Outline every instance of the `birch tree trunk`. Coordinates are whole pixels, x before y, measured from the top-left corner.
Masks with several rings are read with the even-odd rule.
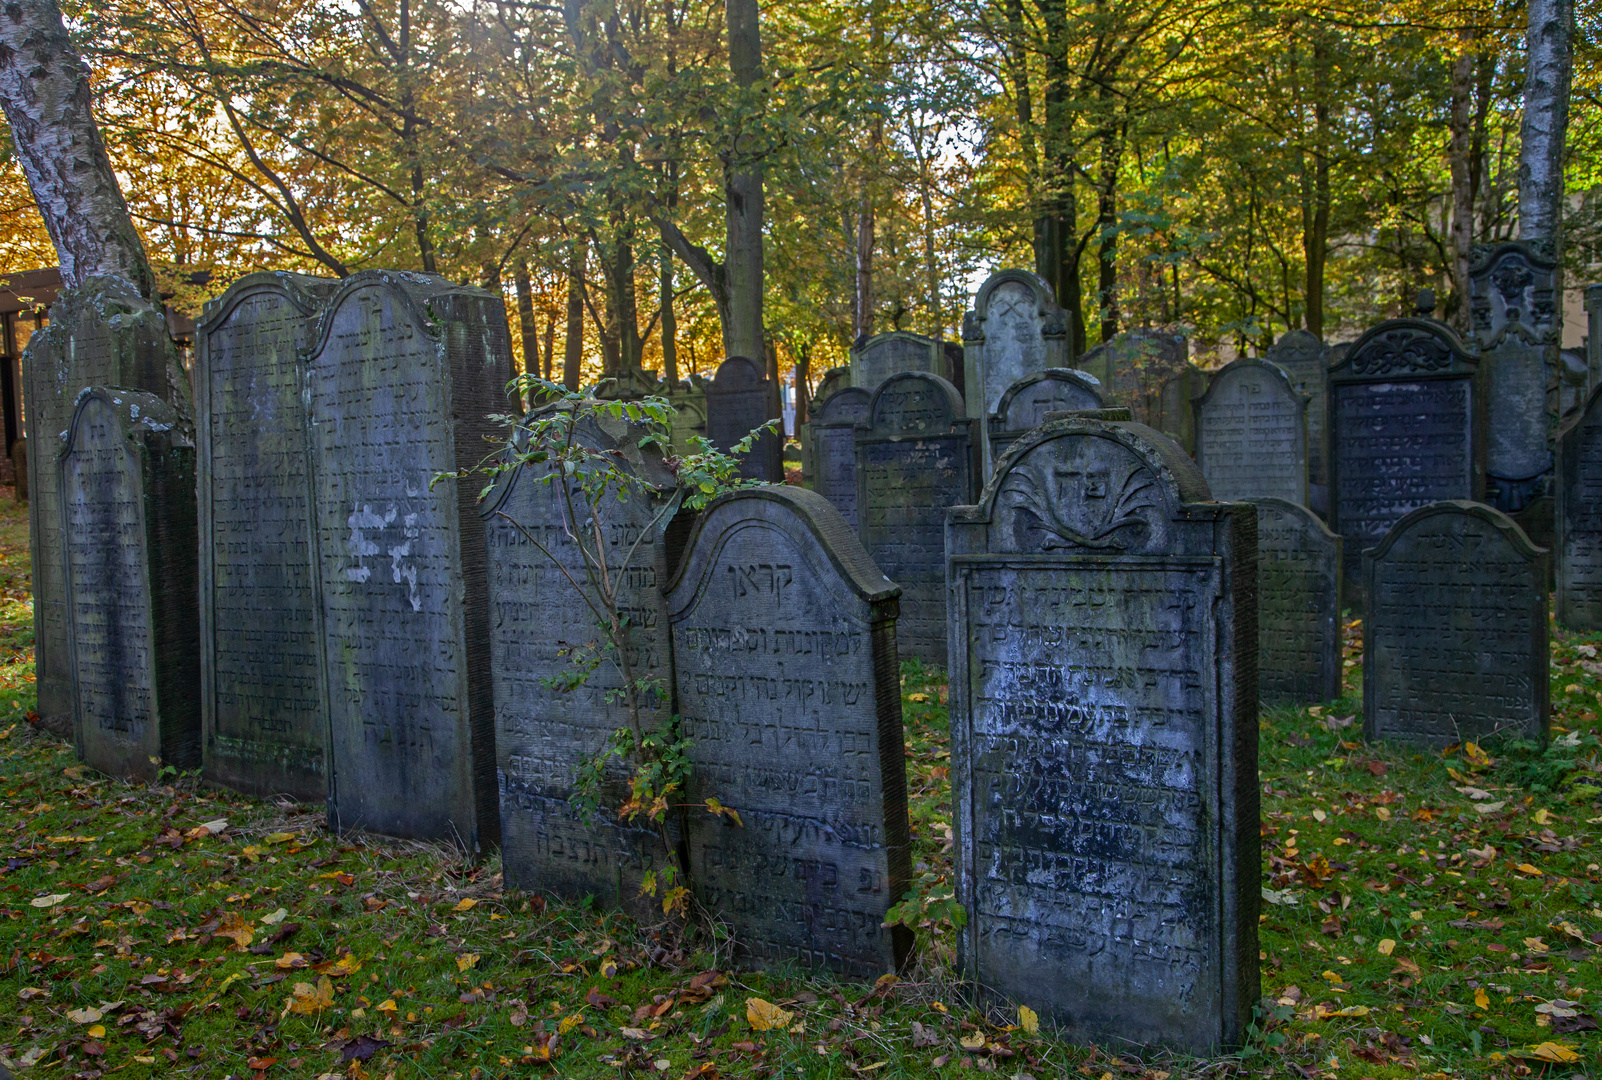
[[[1519,179],[1519,233],[1521,241],[1551,239],[1556,247],[1560,242],[1563,189],[1563,168],[1573,59],[1571,39],[1574,19],[1572,0],[1529,0],[1528,54],[1521,139]]]

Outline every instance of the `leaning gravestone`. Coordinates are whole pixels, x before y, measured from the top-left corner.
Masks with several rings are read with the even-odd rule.
[[[1104,404],[1099,380],[1089,373],[1072,369],[1054,368],[1028,375],[1016,382],[1003,393],[995,414],[988,418],[990,448],[997,461],[1013,442],[1044,422],[1047,415],[1056,412],[1100,409]]]
[[[944,523],[946,507],[972,502],[979,485],[975,428],[978,422],[963,417],[963,401],[948,381],[926,373],[903,373],[884,382],[870,400],[867,419],[855,429],[858,533],[875,564],[902,589],[897,635],[903,655],[916,656],[930,665],[946,665],[946,620]]]
[[[1549,720],[1549,672],[1546,551],[1535,547],[1509,517],[1485,504],[1443,500],[1404,516],[1363,560],[1370,601],[1364,627],[1364,736],[1434,747],[1481,740],[1495,732],[1545,743]]]
[[[1321,514],[1328,514],[1328,483],[1326,433],[1326,421],[1329,356],[1320,338],[1306,330],[1293,330],[1279,338],[1263,357],[1285,372],[1295,390],[1309,401],[1305,412],[1309,491],[1307,506]]]
[[[964,368],[964,396],[969,416],[983,423],[997,412],[1003,392],[1024,376],[1051,368],[1068,368],[1067,315],[1057,302],[1047,281],[1026,270],[1002,270],[990,276],[977,292],[973,309],[965,314],[963,326]],[[994,455],[985,447],[980,455],[986,471],[993,465]],[[982,426],[978,435],[983,439],[987,433]]]
[[[96,770],[124,779],[153,780],[164,765],[187,770],[200,765],[199,651],[196,620],[196,535],[194,449],[190,427],[163,399],[148,393],[95,387],[80,393],[56,467],[65,582],[70,673],[75,692],[73,730],[79,757]]]
[[[1602,631],[1602,387],[1592,392],[1583,410],[1558,437],[1555,520],[1556,592],[1556,617],[1564,626],[1581,631]]]
[[[1241,1043],[1258,1000],[1258,737],[1255,508],[1212,501],[1201,474],[1178,445],[1145,425],[1071,418],[1050,422],[1014,444],[1005,469],[990,479],[978,505],[953,509],[947,529],[951,623],[950,703],[958,897],[969,916],[958,942],[961,968],[975,985],[1039,1011],[1079,1038],[1114,1038],[1125,1044],[1169,1044],[1198,1054]]]
[[[1208,390],[1195,404],[1195,458],[1215,498],[1229,500],[1256,497],[1271,497],[1307,505],[1307,446],[1304,416],[1308,401],[1295,391],[1285,373],[1267,361],[1244,358],[1225,366],[1214,376]]]
[[[475,852],[498,838],[484,536],[473,481],[435,478],[479,463],[496,428],[487,416],[505,410],[511,351],[501,298],[427,274],[367,270],[346,279],[329,301],[307,362],[307,417],[313,488],[313,534],[322,593],[319,632],[325,650],[323,695],[330,719],[329,817],[331,827],[454,841]]]
[[[1433,320],[1410,318],[1381,322],[1360,337],[1330,369],[1330,525],[1343,537],[1347,598],[1357,609],[1363,606],[1362,552],[1378,543],[1396,522],[1413,510],[1440,500],[1477,498],[1483,491],[1482,403],[1475,359],[1451,329]]]
[[[300,354],[308,347],[321,307],[338,282],[288,273],[254,273],[239,280],[208,307],[197,329],[195,373],[200,565],[200,623],[204,774],[211,782],[260,797],[283,793],[307,802],[326,798],[325,728],[319,672],[321,648],[317,636],[317,591],[310,540],[309,476]]]
[[[1258,510],[1258,574],[1257,578],[1259,698],[1264,705],[1319,703],[1332,700],[1341,694],[1341,539],[1303,505],[1277,498],[1250,498]]]
[[[904,331],[896,331],[859,339],[851,350],[850,380],[852,386],[871,392],[890,376],[909,371],[924,371],[950,380],[943,343],[935,339]]]
[[[152,393],[172,404],[184,424],[191,420],[187,379],[180,365],[162,312],[139,296],[128,283],[118,278],[98,277],[61,292],[51,309],[50,323],[31,338],[23,360],[27,428],[33,450],[29,464],[31,558],[38,711],[45,725],[63,734],[71,729],[73,706],[59,501],[55,447],[59,446],[80,391],[91,385],[120,387]]]
[[[751,431],[777,416],[772,386],[757,363],[745,357],[731,357],[723,362],[705,392],[707,437],[717,449],[727,452]],[[765,431],[753,444],[750,452],[742,457],[738,476],[781,484],[784,480],[782,456],[783,443],[782,434]]]
[[[774,487],[725,495],[702,514],[668,596],[682,732],[690,741],[692,804],[714,798],[739,814],[739,821],[698,811],[688,821],[690,864],[700,903],[729,923],[739,955],[758,966],[790,964],[867,979],[900,969],[912,946],[910,931],[883,927],[888,908],[902,898],[910,881],[910,849],[896,637],[897,587],[878,570],[839,514],[813,491]]]
[[[811,474],[812,488],[827,499],[842,515],[854,531],[859,521],[857,502],[854,426],[866,419],[871,395],[866,390],[848,386],[835,393],[814,411],[808,425],[807,462]]]

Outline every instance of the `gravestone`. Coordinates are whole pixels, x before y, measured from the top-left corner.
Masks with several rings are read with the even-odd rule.
[[[727,452],[751,431],[766,422],[778,417],[772,386],[759,365],[746,357],[731,357],[723,362],[706,390],[707,437],[718,449]],[[781,435],[768,431],[755,440],[750,452],[742,457],[738,476],[781,484],[784,480],[782,457],[783,440]]]
[[[1265,359],[1285,372],[1295,390],[1309,401],[1305,413],[1309,492],[1307,505],[1322,516],[1328,514],[1328,485],[1326,425],[1329,357],[1322,341],[1315,334],[1298,329],[1281,336],[1266,353]]]
[[[895,331],[858,339],[850,351],[850,385],[871,392],[890,376],[906,371],[924,371],[950,380],[942,341],[905,331]]]
[[[681,729],[690,742],[692,804],[712,798],[738,812],[740,822],[698,811],[688,821],[690,864],[700,903],[730,926],[740,959],[761,967],[789,964],[867,980],[899,969],[911,950],[911,932],[881,925],[910,883],[910,848],[896,636],[897,587],[877,569],[839,514],[815,492],[776,487],[728,494],[713,502],[702,514],[668,594]]]
[[[501,297],[426,274],[369,270],[347,278],[327,303],[306,365],[308,437],[313,484],[313,534],[321,591],[319,636],[325,646],[323,699],[329,716],[329,816],[332,829],[362,829],[402,837],[448,839],[475,852],[498,838],[485,545],[475,480],[434,479],[480,462],[497,427],[488,416],[508,409],[504,389],[511,372],[509,336]]]
[[[1370,604],[1364,626],[1364,737],[1435,747],[1484,739],[1495,732],[1545,743],[1549,720],[1549,673],[1546,551],[1535,547],[1506,515],[1479,502],[1441,501],[1409,513],[1363,559]]]
[[[1192,400],[1206,390],[1206,376],[1190,363],[1187,339],[1181,334],[1161,330],[1145,329],[1123,332],[1079,357],[1074,366],[1100,379],[1107,404],[1130,407],[1136,420],[1174,437],[1189,453],[1194,447]]]
[[[1555,513],[1556,617],[1565,626],[1578,631],[1602,631],[1602,389],[1593,390],[1583,411],[1564,428],[1557,441],[1557,476]]]
[[[326,798],[326,725],[319,674],[321,647],[316,635],[318,592],[311,549],[310,487],[300,353],[309,347],[321,307],[338,282],[288,273],[255,273],[240,279],[208,306],[196,332],[196,379],[202,738],[205,777],[223,786],[258,796],[285,794],[307,802]]]
[[[670,433],[670,446],[675,454],[683,457],[696,451],[690,440],[692,436],[706,437],[706,387],[710,381],[701,376],[692,374],[675,387],[660,386],[658,390],[675,410],[674,418]]]
[[[1206,393],[1195,403],[1195,458],[1216,499],[1230,500],[1261,496],[1307,505],[1307,444],[1304,416],[1308,400],[1295,391],[1285,373],[1267,361],[1245,358],[1232,362],[1215,374]]]
[[[1265,705],[1322,703],[1341,696],[1341,539],[1305,506],[1279,498],[1259,497],[1247,500],[1258,508],[1258,574],[1257,579],[1259,700]]]
[[[1594,284],[1585,287],[1584,296],[1588,332],[1586,339],[1587,392],[1602,384],[1602,284]]]
[[[849,367],[835,367],[826,371],[819,383],[817,393],[812,397],[810,407],[813,410],[825,403],[834,393],[851,385],[851,373]]]
[[[196,620],[196,548],[195,463],[191,429],[175,409],[154,394],[95,386],[79,393],[56,466],[65,586],[74,737],[79,757],[94,769],[123,779],[154,780],[163,766],[190,770],[200,765],[199,651]]]
[[[1055,368],[1027,375],[1016,382],[1003,393],[995,415],[988,417],[990,447],[997,461],[1009,446],[1024,434],[1045,422],[1046,416],[1053,412],[1093,410],[1103,406],[1100,381],[1087,372],[1071,369]]]
[[[965,314],[963,325],[964,371],[964,397],[969,416],[983,423],[998,410],[1002,393],[1024,376],[1050,368],[1068,368],[1067,315],[1056,301],[1049,284],[1036,274],[1020,269],[1003,270],[991,275],[977,291],[973,309]],[[995,456],[984,446],[980,457],[987,474]],[[988,434],[982,425],[977,435],[983,440]]]
[[[867,419],[855,428],[858,534],[876,565],[902,589],[897,635],[902,654],[942,668],[946,661],[946,619],[944,523],[946,507],[973,502],[978,490],[977,421],[963,417],[963,401],[948,381],[925,373],[905,373],[885,381],[871,397]]]
[[[1347,602],[1360,611],[1365,603],[1361,554],[1379,542],[1395,523],[1411,511],[1439,500],[1476,499],[1484,490],[1482,426],[1483,408],[1475,360],[1451,328],[1433,320],[1409,318],[1381,322],[1364,334],[1331,366],[1329,408],[1330,526],[1343,537],[1344,578]]]
[[[854,426],[867,418],[871,394],[859,387],[846,387],[834,394],[814,411],[808,425],[807,464],[813,490],[824,496],[842,515],[854,531],[858,526]]]
[[[27,433],[36,452],[30,455],[29,470],[31,560],[38,708],[43,724],[61,734],[71,731],[73,719],[73,690],[71,680],[56,454],[80,391],[89,386],[113,386],[153,393],[172,404],[185,424],[191,420],[188,386],[162,312],[139,296],[128,282],[112,277],[89,278],[79,288],[62,290],[52,307],[49,325],[31,337],[23,359]]]
[[[951,616],[950,704],[958,898],[969,915],[959,939],[959,964],[970,981],[1058,1023],[1074,1039],[1116,1038],[1121,1044],[1164,1044],[1203,1054],[1241,1043],[1259,996],[1257,939],[1259,884],[1256,512],[1250,505],[1212,502],[1202,475],[1177,444],[1144,425],[1073,418],[1050,422],[1020,439],[976,506],[952,509],[947,530]]]

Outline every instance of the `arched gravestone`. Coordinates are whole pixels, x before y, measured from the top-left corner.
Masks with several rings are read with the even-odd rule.
[[[1556,617],[1565,627],[1585,631],[1602,630],[1602,387],[1592,392],[1583,410],[1561,433],[1558,439],[1555,519],[1556,593]]]
[[[703,512],[669,592],[678,704],[692,762],[691,803],[713,798],[739,812],[741,824],[700,812],[689,818],[690,867],[700,901],[732,928],[739,955],[758,966],[790,963],[865,979],[898,970],[911,948],[910,932],[882,927],[887,911],[909,887],[910,857],[896,627],[897,587],[878,570],[837,511],[813,491],[775,487],[724,495]]]
[[[1320,703],[1341,696],[1341,539],[1303,505],[1280,498],[1249,498],[1258,510],[1258,574],[1257,578],[1259,699],[1265,705]]]
[[[946,507],[972,502],[978,488],[977,421],[963,417],[963,401],[948,381],[923,373],[905,373],[888,379],[872,396],[866,420],[855,428],[858,534],[876,565],[902,589],[898,637],[902,653],[941,667],[946,663],[946,599],[944,587],[944,524]]]
[[[181,368],[162,312],[139,296],[128,283],[118,278],[98,277],[61,292],[51,309],[49,325],[31,337],[23,361],[27,431],[33,451],[29,461],[31,567],[34,610],[38,712],[47,726],[63,735],[72,729],[73,696],[71,677],[56,455],[80,391],[89,386],[117,386],[155,394],[173,405],[183,423],[191,421],[188,379]]]
[[[204,774],[214,783],[255,795],[287,794],[306,802],[326,797],[326,725],[319,675],[322,648],[316,636],[318,592],[311,546],[310,486],[300,353],[309,347],[321,308],[339,282],[280,272],[247,275],[209,304],[197,329],[195,367],[202,717]]]
[[[665,396],[675,411],[674,420],[670,434],[670,444],[674,453],[682,456],[696,451],[690,440],[691,436],[707,437],[706,398],[706,387],[710,381],[701,376],[692,374],[675,387],[660,386],[658,392]]]
[[[96,386],[80,393],[65,436],[63,453],[51,463],[57,471],[71,679],[75,689],[73,730],[79,757],[98,770],[117,777],[152,780],[164,764],[187,770],[200,765],[199,653],[196,620],[196,537],[194,451],[190,427],[169,404],[152,394]]]
[[[664,503],[650,491],[672,490],[673,478],[656,452],[639,449],[640,432],[608,417],[604,426],[586,422],[579,436],[592,449],[617,452],[626,468],[652,490],[635,489],[625,501],[607,494],[594,516],[576,484],[569,500],[541,466],[529,465],[504,473],[483,505],[491,602],[491,664],[495,703],[495,740],[506,887],[578,899],[590,894],[613,906],[638,906],[642,875],[661,868],[668,857],[654,828],[618,821],[617,808],[626,800],[627,774],[621,767],[609,771],[603,806],[589,822],[570,803],[576,769],[604,749],[614,731],[631,725],[627,707],[616,695],[625,683],[617,658],[625,659],[633,679],[660,679],[662,693],[671,695],[672,668],[663,590],[669,572]],[[602,640],[596,616],[571,581],[588,583],[583,557],[571,536],[598,518],[604,536],[607,572],[622,584],[621,606],[635,623],[627,656],[603,651],[586,684],[566,691],[558,687],[585,657],[584,646]],[[666,701],[647,700],[644,722],[654,729],[669,710]]]
[[[1501,733],[1545,743],[1549,721],[1549,673],[1546,551],[1535,547],[1505,514],[1478,502],[1442,501],[1415,510],[1398,522],[1378,546],[1364,553],[1364,568],[1370,600],[1364,627],[1364,709],[1366,737],[1439,747]]]
[[[1066,313],[1058,306],[1049,284],[1036,274],[1020,269],[1003,270],[991,275],[977,291],[973,309],[965,314],[963,326],[964,366],[964,397],[969,415],[981,423],[996,412],[1003,392],[1026,375],[1051,368],[1069,368]],[[981,455],[985,470],[990,469],[996,455],[984,448]],[[977,436],[984,439],[986,432],[982,426]]]
[[[1330,450],[1330,525],[1343,538],[1347,600],[1361,611],[1364,601],[1362,551],[1377,544],[1397,521],[1416,508],[1441,500],[1477,498],[1483,493],[1482,399],[1475,360],[1451,328],[1433,320],[1410,318],[1381,322],[1360,337],[1330,369],[1329,428]]]
[[[1008,387],[1001,397],[996,414],[988,418],[990,448],[997,461],[1010,445],[1024,434],[1045,422],[1047,414],[1057,412],[1101,409],[1103,405],[1100,380],[1089,373],[1073,369],[1055,368],[1028,375]]]
[[[871,395],[868,391],[855,387],[846,387],[837,392],[815,410],[808,424],[808,463],[813,489],[826,498],[842,515],[853,530],[858,529],[858,518],[854,426],[867,418]]]
[[[817,391],[811,400],[811,408],[814,410],[829,400],[834,393],[851,385],[851,373],[849,367],[835,367],[826,371],[819,383]]]
[[[1245,358],[1232,362],[1214,375],[1206,393],[1195,403],[1195,458],[1215,497],[1224,501],[1265,495],[1303,505],[1307,505],[1307,444],[1304,416],[1308,401],[1295,391],[1285,373],[1267,361]]]
[[[1284,371],[1294,389],[1308,400],[1305,412],[1309,491],[1307,505],[1317,513],[1328,514],[1328,485],[1326,425],[1329,356],[1321,339],[1308,331],[1297,329],[1282,335],[1269,349],[1264,358]]]
[[[1256,511],[1250,505],[1212,502],[1202,475],[1178,445],[1145,425],[1072,418],[1052,421],[1017,442],[975,506],[952,509],[947,528],[951,629],[950,703],[958,897],[969,915],[958,953],[966,977],[995,994],[1030,1006],[1079,1037],[1174,1045],[1200,1054],[1241,1042],[1258,998],[1259,823],[1257,810]]]
[[[935,339],[904,331],[895,331],[858,339],[850,351],[850,385],[871,392],[892,375],[910,371],[923,371],[950,380],[943,343]]]
[[[731,357],[723,362],[705,391],[707,436],[714,446],[726,452],[755,428],[778,416],[771,384],[757,363],[745,357]],[[784,482],[782,433],[765,432],[754,442],[750,453],[741,458],[740,477],[778,483]]]
[[[433,482],[438,475],[478,464],[497,428],[487,417],[506,410],[511,351],[501,298],[427,274],[370,271],[348,277],[329,301],[307,362],[307,417],[313,481],[313,532],[321,590],[319,633],[325,650],[323,691],[330,724],[329,814],[331,827],[456,841],[475,851],[498,838],[484,535],[473,480]]]

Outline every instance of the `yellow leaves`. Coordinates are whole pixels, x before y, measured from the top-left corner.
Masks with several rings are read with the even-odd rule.
[[[763,999],[754,997],[747,999],[746,1018],[753,1030],[760,1032],[789,1026],[793,1019],[793,1014]]]
[[[236,912],[229,912],[224,918],[222,924],[212,932],[214,936],[228,938],[234,941],[236,949],[243,951],[252,943],[254,932],[246,921]]]
[[[1487,1009],[1490,1003],[1488,996],[1483,988],[1476,988],[1474,996],[1474,1002],[1476,1007],[1483,1010]]]
[[[1462,748],[1462,755],[1474,768],[1487,768],[1495,763],[1475,742],[1466,742]]]
[[[260,917],[259,922],[263,925],[270,926],[277,925],[285,920],[288,914],[287,909],[280,908],[275,911],[267,915]]]
[[[1594,943],[1590,942],[1579,929],[1566,920],[1555,924],[1551,924],[1552,928],[1560,931],[1564,934],[1586,945],[1594,947]]]
[[[1509,1055],[1527,1060],[1535,1060],[1552,1063],[1572,1063],[1580,1060],[1580,1055],[1571,1047],[1565,1044],[1548,1041],[1524,1051],[1512,1053]]]
[[[1545,953],[1549,951],[1549,948],[1540,937],[1524,937],[1522,942],[1531,953]]]
[[[274,845],[283,844],[293,840],[299,837],[301,833],[295,832],[275,832],[264,838],[264,842],[269,845]]]
[[[1322,823],[1327,820],[1327,813],[1321,809],[1313,809],[1312,814],[1315,821]]]
[[[1390,821],[1392,814],[1388,807],[1380,806],[1375,811],[1377,818],[1382,821]]]
[[[106,1033],[106,1029],[103,1025],[95,1024],[87,1029],[86,1033],[89,1037],[97,1039],[103,1038]]]
[[[1549,811],[1543,808],[1536,811],[1533,815],[1533,819],[1536,824],[1546,825],[1551,821]]]
[[[1330,970],[1327,970],[1322,973],[1322,978],[1333,984],[1339,984],[1344,981],[1341,975]]]
[[[558,1026],[558,1034],[565,1035],[584,1022],[584,1017],[582,1013],[575,1013],[567,1016],[562,1019]]]
[[[275,961],[275,966],[281,970],[293,970],[307,967],[309,962],[300,952],[288,952]]]
[[[926,703],[930,701],[930,694],[919,692],[907,695],[906,700],[913,703],[922,704]]]
[[[689,891],[687,887],[679,886],[667,890],[664,894],[662,905],[664,914],[671,914],[675,913],[684,914],[688,912],[688,905]]]
[[[65,835],[61,836],[51,836],[47,838],[50,843],[57,844],[76,844],[97,842],[100,838],[97,836],[78,836]]]
[[[1019,1005],[1019,1027],[1028,1035],[1032,1036],[1038,1034],[1039,1028],[1039,1021],[1037,1013],[1027,1006]]]
[[[241,850],[241,854],[249,863],[254,864],[267,854],[266,849],[255,845],[250,845],[245,847]]]
[[[346,977],[361,970],[362,964],[354,955],[348,953],[333,961],[325,961],[315,966],[315,970],[336,979]]]
[[[1543,871],[1529,863],[1521,863],[1514,868],[1520,873],[1531,876],[1544,876]]]
[[[737,826],[743,827],[743,822],[738,813],[732,808],[724,806],[715,797],[710,797],[705,800],[705,806],[709,813],[715,816],[726,816],[731,822]]]
[[[457,956],[456,961],[459,972],[465,972],[470,970],[477,965],[480,959],[480,955],[475,953],[464,953]]]
[[[324,1009],[332,1007],[334,1003],[334,994],[333,983],[327,976],[323,976],[315,986],[309,983],[297,982],[293,987],[291,996],[285,1000],[285,1014],[293,1012],[298,1015],[313,1015]]]
[[[1315,1007],[1314,1019],[1319,1020],[1330,1018],[1352,1018],[1369,1016],[1371,1009],[1365,1005],[1354,1005],[1331,1011],[1322,1005]]]
[[[30,901],[31,906],[38,908],[48,908],[62,903],[70,898],[71,894],[52,894],[45,896],[37,897]]]
[[[461,899],[452,909],[453,912],[466,912],[476,907],[479,902],[476,898],[469,898]]]
[[[1386,938],[1379,942],[1377,947],[1380,954],[1386,956],[1390,956],[1394,952],[1397,942],[1393,939]]]
[[[393,1014],[398,1012],[398,1004],[392,999],[387,999],[375,1007],[377,1011]]]
[[[976,1032],[971,1035],[960,1038],[959,1043],[964,1050],[972,1051],[982,1049],[985,1043],[985,1037],[982,1033]]]

